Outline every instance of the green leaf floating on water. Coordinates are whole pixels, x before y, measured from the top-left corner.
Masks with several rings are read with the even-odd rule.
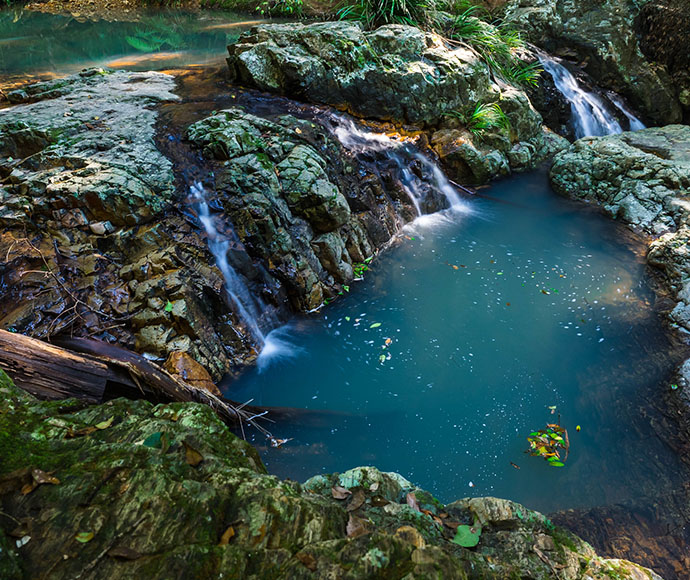
[[[381,323],[379,322],[377,322],[370,325],[370,327],[371,329],[376,328],[381,326]]]
[[[466,525],[462,525],[458,526],[456,533],[452,541],[461,546],[467,548],[475,547],[478,543],[480,538],[482,529],[480,525],[477,524],[472,526]]]

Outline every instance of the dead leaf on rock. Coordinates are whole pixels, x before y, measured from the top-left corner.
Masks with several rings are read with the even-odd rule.
[[[11,492],[21,489],[25,483],[31,479],[30,470],[29,468],[22,468],[0,476],[0,495],[4,495]]]
[[[364,503],[366,499],[365,492],[361,489],[357,489],[352,496],[350,501],[346,508],[347,511],[354,511],[360,508]]]
[[[197,467],[204,459],[200,452],[195,449],[185,441],[181,441],[185,449],[185,460],[189,465],[193,467]]]
[[[416,511],[420,511],[419,505],[418,505],[415,494],[411,492],[406,495],[406,501],[407,505]]]
[[[230,540],[236,535],[235,531],[233,526],[229,526],[225,531],[221,537],[218,545],[221,546],[228,545]]]
[[[141,554],[135,550],[128,547],[122,546],[117,546],[119,547],[114,547],[107,551],[107,555],[113,558],[116,558],[124,560],[135,560],[140,558]]]
[[[366,524],[366,520],[355,516],[351,513],[348,522],[346,530],[348,538],[355,538],[366,534],[370,532]]]
[[[382,496],[378,495],[375,496],[371,498],[371,503],[372,507],[382,507],[389,504],[390,503],[387,499]]]
[[[296,554],[296,558],[307,568],[312,572],[316,571],[317,567],[317,562],[313,555],[301,552]]]
[[[60,480],[52,475],[53,472],[49,473],[36,468],[31,470],[31,481],[23,486],[21,490],[22,495],[27,495],[35,490],[39,486],[43,484],[51,484],[55,485],[60,484]]]
[[[345,499],[353,493],[348,489],[338,485],[333,486],[331,491],[332,493],[332,497],[336,499],[341,500]]]

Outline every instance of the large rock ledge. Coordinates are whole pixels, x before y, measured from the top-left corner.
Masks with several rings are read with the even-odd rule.
[[[642,111],[655,125],[682,121],[682,110],[677,89],[667,69],[662,65],[648,61],[642,52],[635,22],[644,3],[630,0],[510,0],[505,7],[505,22],[524,32],[530,41],[550,52],[576,58],[583,64],[586,71],[601,86],[624,95],[636,109]]]
[[[115,72],[98,69],[9,93],[16,106],[0,110],[0,327],[44,339],[62,333],[93,337],[127,347],[161,362],[181,351],[190,355],[217,379],[255,357],[253,340],[225,291],[225,285],[185,187],[174,188],[173,164],[156,146],[159,105],[176,101],[174,77],[160,73]],[[416,215],[413,202],[394,178],[385,182],[362,166],[320,125],[286,115],[270,121],[235,108],[215,113],[188,128],[184,147],[200,160],[196,173],[213,172],[215,183],[207,182],[211,204],[232,240],[227,257],[232,266],[244,276],[253,293],[263,298],[269,312],[311,311],[344,291],[354,278],[356,265],[369,259]],[[447,206],[446,199],[430,190],[421,204],[429,213]]]
[[[654,237],[649,249],[648,261],[666,274],[670,289],[679,302],[670,314],[673,322],[686,332],[690,332],[690,126],[670,125],[662,128],[651,128],[636,132],[602,137],[587,137],[576,142],[568,149],[555,157],[550,176],[554,189],[561,194],[598,203],[613,217],[639,228]],[[683,366],[685,381],[690,380],[690,362]],[[689,388],[680,393],[690,404]]]
[[[475,52],[463,47],[451,47],[439,36],[410,26],[389,25],[367,32],[357,23],[327,22],[306,25],[295,23],[256,26],[229,47],[228,64],[233,78],[241,83],[309,102],[330,105],[359,117],[414,125],[428,130],[432,147],[460,179],[482,183],[512,171],[532,168],[564,145],[561,139],[548,134],[542,126],[542,119],[520,88],[496,82],[486,64]],[[510,129],[496,129],[483,136],[474,135],[460,124],[452,115],[468,115],[477,105],[499,104],[510,122]]]
[[[302,485],[267,475],[254,449],[228,431],[208,407],[194,404],[155,405],[119,399],[91,408],[77,401],[41,402],[20,390],[0,371],[0,575],[5,580],[40,577],[65,580],[99,578],[241,578],[245,579],[300,578],[456,578],[661,580],[657,574],[626,561],[602,559],[581,539],[553,525],[548,519],[515,503],[494,498],[463,499],[445,506],[400,476],[365,466],[340,474],[316,476]],[[477,547],[468,549],[451,542],[456,524],[482,527]]]

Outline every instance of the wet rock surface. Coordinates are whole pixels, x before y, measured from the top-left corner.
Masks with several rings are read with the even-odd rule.
[[[217,378],[244,359],[251,348],[226,299],[223,281],[197,228],[178,211],[172,164],[155,146],[156,105],[176,100],[173,77],[159,73],[134,73],[91,70],[72,77],[32,86],[12,97],[27,103],[0,111],[0,213],[2,261],[2,302],[0,318],[1,327],[43,338],[65,332],[114,342],[163,361],[173,351],[185,351],[202,364]]]
[[[682,113],[677,91],[671,76],[666,68],[646,59],[640,47],[635,23],[640,11],[638,3],[628,0],[511,0],[505,7],[505,22],[524,32],[530,41],[551,53],[575,59],[582,64],[585,71],[595,79],[599,85],[623,95],[654,124],[662,125],[681,121]]]
[[[431,135],[431,145],[457,178],[477,183],[518,170],[531,168],[563,145],[544,134],[541,118],[521,89],[494,82],[488,67],[475,52],[463,47],[449,47],[441,37],[409,26],[391,25],[366,33],[358,23],[329,22],[314,24],[276,24],[256,26],[228,48],[230,53],[228,62],[232,75],[238,82],[309,102],[327,104],[360,117],[425,127]],[[510,129],[489,131],[487,135],[479,135],[465,129],[447,115],[469,115],[476,106],[498,103],[510,122]]]
[[[392,181],[387,188],[375,175],[364,176],[354,157],[350,155],[318,124],[286,115],[270,121],[234,108],[219,112],[190,126],[186,136],[211,160],[216,200],[248,254],[261,262],[274,282],[268,285],[284,290],[294,310],[307,311],[320,307],[324,301],[335,296],[356,277],[355,270],[391,239],[405,223],[417,215],[409,197]],[[446,200],[430,193],[424,204],[430,212],[447,206]]]
[[[86,407],[78,401],[40,402],[20,390],[0,370],[0,447],[4,461],[0,465],[0,572],[7,580],[44,575],[54,578],[209,577],[248,578],[484,578],[659,579],[655,573],[623,560],[604,560],[577,537],[553,525],[548,519],[515,503],[494,498],[463,499],[445,506],[400,476],[364,466],[339,474],[316,476],[302,485],[267,475],[254,449],[228,431],[208,407],[194,404],[157,405],[117,399],[100,406]],[[451,541],[460,525],[480,536],[476,547],[467,549]]]

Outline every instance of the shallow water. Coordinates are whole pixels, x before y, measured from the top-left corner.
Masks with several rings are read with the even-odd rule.
[[[551,192],[544,171],[501,181],[470,202],[470,212],[452,217],[430,216],[410,228],[398,246],[380,256],[364,279],[320,315],[301,319],[273,336],[293,345],[276,351],[266,367],[248,372],[226,393],[235,400],[254,398],[254,404],[303,407],[333,411],[320,425],[274,427],[275,436],[295,438],[280,449],[259,447],[270,472],[296,479],[368,464],[399,472],[445,501],[476,494],[508,497],[543,511],[604,504],[631,498],[678,484],[681,470],[677,458],[656,438],[649,416],[655,390],[674,365],[659,317],[652,310],[654,295],[646,279],[639,240],[626,243],[626,230],[580,204],[563,200]],[[570,433],[571,451],[564,468],[549,467],[544,460],[525,455],[528,433],[560,420]]]
[[[75,17],[46,14],[16,9],[0,11],[0,81],[11,79],[42,79],[74,73],[84,68],[96,66],[130,70],[159,70],[184,66],[201,65],[222,61],[226,54],[226,45],[260,20],[250,16],[211,12],[194,13],[158,10],[148,15],[144,14],[139,22],[78,21]]]

